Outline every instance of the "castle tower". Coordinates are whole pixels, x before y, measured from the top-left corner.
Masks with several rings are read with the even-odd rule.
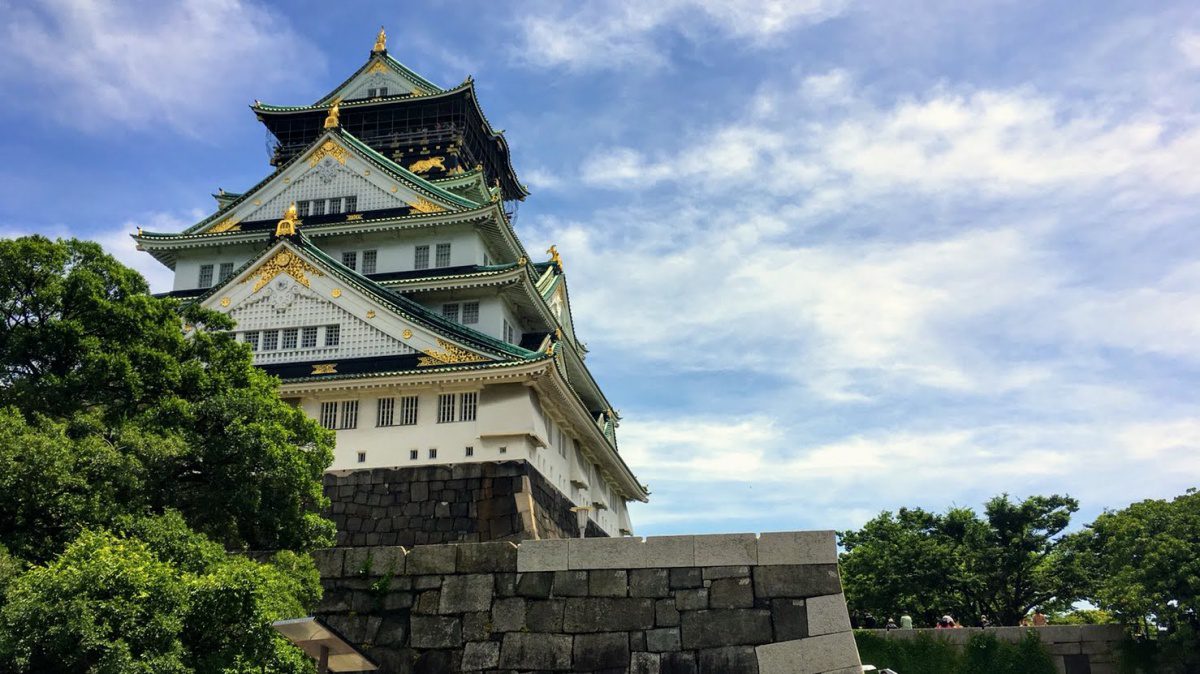
[[[471,79],[444,90],[390,57],[382,30],[365,64],[326,96],[308,106],[251,106],[277,141],[271,161],[275,171],[242,193],[218,192],[216,212],[180,233],[138,232],[136,243],[176,273],[172,296],[227,314],[236,321],[236,339],[251,346],[256,365],[281,379],[281,395],[336,432],[335,460],[325,480],[340,545],[390,545],[578,536],[580,512],[587,514],[587,535],[631,534],[626,504],[649,496],[618,453],[615,432],[619,418],[585,366],[586,349],[575,335],[563,262],[552,247],[546,261],[535,261],[513,231],[509,210],[528,195],[513,169],[507,142],[484,117]]]

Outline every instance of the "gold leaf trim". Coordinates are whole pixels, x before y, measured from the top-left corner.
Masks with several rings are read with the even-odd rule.
[[[231,299],[228,297],[223,297],[220,301],[220,305],[223,307],[228,307],[231,303]]]
[[[450,343],[438,337],[437,342],[442,351],[427,348],[422,352],[426,355],[418,359],[418,367],[435,366],[449,364],[483,362],[489,360],[484,357]]]
[[[367,72],[370,73],[385,73],[389,71],[389,69],[385,63],[381,60],[376,60],[370,67]]]
[[[371,319],[372,319],[376,316],[376,312],[373,310],[368,310],[366,313],[366,318]]]
[[[363,218],[363,214],[359,213],[351,214],[346,216],[346,221],[361,221]]]
[[[208,233],[219,233],[227,231],[240,231],[239,220],[235,217],[231,217],[215,225],[208,230]]]
[[[342,290],[339,288],[335,288],[331,290],[331,296],[336,299],[336,298],[340,298],[342,294]]]
[[[315,375],[330,374],[335,374],[337,373],[336,369],[337,365],[336,363],[329,363],[325,364],[313,364],[311,374]]]
[[[402,333],[402,337],[406,340],[410,339],[413,335],[413,331],[409,329],[405,329]]]
[[[424,198],[419,197],[416,202],[408,204],[413,210],[422,213],[432,213],[443,212],[448,210]]]
[[[252,278],[257,278],[252,291],[256,293],[281,273],[291,276],[306,287],[311,287],[307,274],[310,273],[316,276],[325,276],[320,270],[287,250],[283,250],[259,266],[252,275],[241,282],[246,284]]]
[[[328,140],[310,156],[309,161],[310,167],[315,167],[321,160],[327,156],[331,156],[344,166],[349,152],[344,148],[331,140]]]

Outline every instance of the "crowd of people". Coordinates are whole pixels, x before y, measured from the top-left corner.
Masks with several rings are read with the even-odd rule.
[[[880,621],[870,613],[864,613],[854,627],[865,629],[913,629],[913,618],[906,614],[900,616],[899,622],[890,616],[880,625]],[[1048,625],[1047,616],[1039,610],[1035,610],[1031,615],[1022,618],[1019,625],[1025,627],[1039,627]],[[965,626],[948,614],[937,619],[935,623],[935,629],[959,629]],[[986,628],[998,626],[992,622],[987,614],[980,615],[979,627]]]

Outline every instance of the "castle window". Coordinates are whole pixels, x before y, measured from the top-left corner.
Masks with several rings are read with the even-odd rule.
[[[417,460],[419,457],[419,451],[415,449],[411,449],[413,450],[410,450],[410,460]]]
[[[357,199],[356,195],[352,195],[344,198],[345,204],[345,212],[350,213],[357,211]]]
[[[377,426],[381,427],[386,426],[392,426],[394,420],[395,398],[379,398],[377,401]]]
[[[219,279],[223,281],[232,276],[234,267],[232,262],[220,263],[219,275]]]
[[[316,347],[317,341],[318,327],[306,327],[302,329],[301,338],[301,348],[311,348]]]
[[[315,216],[320,216],[325,214],[325,199],[319,199],[311,202],[311,211],[310,215]]]
[[[358,464],[359,463],[365,463],[366,461],[366,452],[361,452],[361,451],[357,453]]]
[[[325,428],[330,429],[334,429],[337,425],[337,402],[323,402],[321,404],[319,420],[321,425]]]
[[[325,333],[325,340],[324,345],[327,347],[338,346],[340,341],[340,325],[332,325],[326,326]]]
[[[477,398],[478,394],[474,392],[470,392],[461,394],[460,403],[460,410],[459,421],[475,421],[477,408]]]
[[[447,423],[455,421],[455,400],[456,396],[453,394],[440,394],[438,398],[438,414],[437,423]]]
[[[337,214],[342,212],[342,197],[337,197],[329,200],[328,214]]]
[[[354,251],[342,252],[342,264],[352,270],[357,270],[357,252]]]
[[[455,322],[459,322],[459,309],[460,305],[457,303],[442,304],[442,316],[447,319]]]
[[[297,347],[298,329],[296,328],[291,328],[282,330],[282,349],[294,349]]]
[[[362,254],[362,264],[361,273],[365,275],[376,273],[377,254],[377,250],[364,250]]]
[[[436,459],[437,457],[437,449],[435,448],[430,448],[428,451],[428,458],[431,459]]]
[[[502,454],[506,454],[507,452],[507,448],[506,446],[503,446],[499,447],[499,453]]]
[[[451,243],[440,243],[436,245],[436,254],[435,267],[446,267],[450,266],[451,260]]]
[[[297,207],[297,212],[300,217],[306,217],[310,214],[311,208],[311,201],[306,200],[298,202]]]
[[[400,425],[416,425],[418,417],[418,396],[405,396],[401,398],[401,404]]]
[[[429,257],[430,251],[428,245],[419,245],[415,247],[414,254],[414,269],[420,270],[429,268]]]
[[[340,429],[353,429],[357,427],[358,404],[358,400],[341,401],[341,420]]]
[[[465,456],[468,457],[472,457],[474,454],[474,448],[468,445],[465,449]]]
[[[464,302],[462,305],[462,324],[477,324],[479,321],[479,302]]]
[[[386,97],[388,94],[388,87],[382,87],[378,89],[378,95],[382,97]]]
[[[516,340],[515,335],[515,330],[511,324],[505,319],[503,322],[503,341],[510,343],[515,343]]]
[[[262,351],[272,351],[278,348],[279,331],[277,330],[262,331]]]
[[[251,346],[251,351],[257,351],[259,348],[259,332],[255,331],[243,333],[243,341]]]
[[[212,286],[213,282],[213,275],[214,265],[210,264],[200,265],[199,272],[199,279],[198,283],[200,288],[207,288]]]

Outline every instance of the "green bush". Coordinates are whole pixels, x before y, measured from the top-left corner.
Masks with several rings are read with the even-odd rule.
[[[862,661],[882,669],[889,668],[903,674],[1055,674],[1055,669],[1051,658],[1035,633],[1031,632],[1019,643],[1014,644],[998,640],[993,635],[983,632],[973,635],[963,650],[931,633],[921,633],[910,639],[890,639],[867,632],[856,632],[856,639]]]

